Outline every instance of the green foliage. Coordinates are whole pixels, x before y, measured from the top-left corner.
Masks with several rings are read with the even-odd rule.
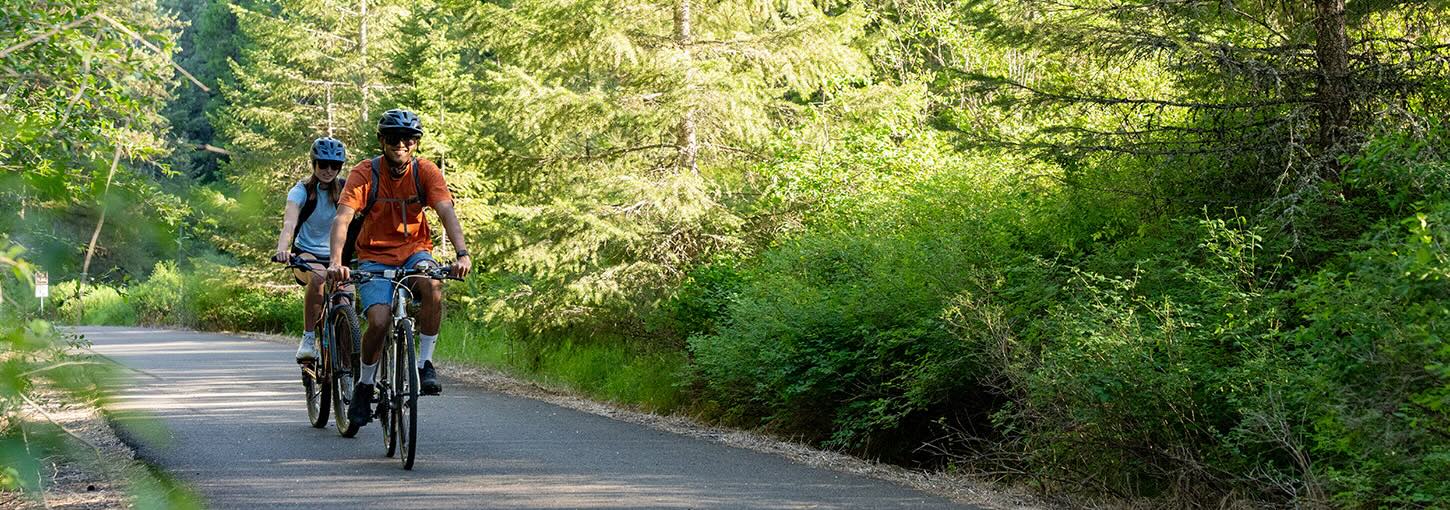
[[[276,270],[271,282],[247,270],[204,260],[195,260],[193,269],[184,273],[169,262],[158,263],[149,279],[126,288],[95,284],[87,285],[79,300],[75,298],[77,285],[74,281],[63,282],[53,287],[52,293],[59,305],[59,319],[65,322],[95,325],[174,325],[211,330],[238,331],[296,332],[302,331],[302,305],[300,295],[290,283],[280,283],[282,272]]]
[[[715,325],[688,340],[704,401],[727,421],[749,423],[758,420],[784,431],[828,440],[827,444],[900,459],[937,431],[931,421],[942,416],[968,421],[982,418],[996,397],[980,384],[985,376],[981,350],[963,345],[950,333],[944,314],[955,290],[993,284],[991,278],[975,268],[990,267],[1010,245],[1016,222],[1000,213],[1000,184],[975,171],[991,164],[985,159],[934,157],[929,143],[876,154],[881,183],[894,182],[899,187],[842,208],[817,227],[769,249],[728,279],[697,281],[696,285],[715,285],[685,294],[699,297],[678,307],[682,321]],[[841,192],[804,182],[800,189],[827,196]],[[853,157],[814,162],[850,167]]]
[[[1261,260],[1261,237],[1241,221],[1204,220],[1198,228],[1180,229],[1177,245],[1198,241],[1198,249],[1186,254],[1162,248],[1156,256],[1140,262],[1125,276],[1106,276],[1077,269],[1040,266],[1036,277],[1064,286],[1037,323],[1020,322],[1015,334],[1002,335],[997,368],[1019,397],[993,417],[999,426],[1022,433],[1012,441],[1033,469],[1055,479],[1078,480],[1095,490],[1123,494],[1171,494],[1191,502],[1240,486],[1263,490],[1234,477],[1250,468],[1276,481],[1295,468],[1273,454],[1272,447],[1293,448],[1299,444],[1269,444],[1257,428],[1260,419],[1285,419],[1266,407],[1288,368],[1276,309],[1266,290],[1272,286],[1271,260]],[[980,323],[987,317],[967,315]]]
[[[1313,448],[1336,503],[1347,506],[1426,506],[1450,500],[1450,485],[1443,475],[1450,459],[1450,344],[1445,341],[1450,331],[1450,202],[1437,202],[1410,218],[1375,229],[1349,258],[1306,279],[1294,292],[1296,312],[1303,314],[1307,325],[1293,334],[1312,359],[1304,398],[1309,402]]]
[[[777,128],[795,126],[808,98],[827,99],[864,78],[868,70],[861,53],[849,44],[862,32],[866,17],[858,8],[803,2],[705,2],[588,0],[564,2],[461,3],[452,10],[470,31],[479,35],[492,58],[481,66],[484,98],[476,106],[476,131],[498,146],[484,163],[499,171],[493,219],[480,233],[496,268],[518,276],[496,291],[491,317],[527,334],[572,331],[644,336],[645,320],[672,292],[693,265],[744,246],[744,221],[730,197],[759,193],[749,181],[749,170]]]
[[[504,370],[509,373],[551,384],[558,384],[582,394],[640,408],[653,412],[667,413],[686,407],[688,396],[682,386],[686,364],[684,353],[670,350],[646,350],[630,347],[628,343],[615,339],[567,340],[556,342],[531,342],[509,337],[482,323],[451,316],[444,321],[436,354],[439,358]]]
[[[17,5],[0,20],[0,48],[7,50],[0,63],[11,77],[0,100],[0,131],[8,134],[0,142],[0,208],[14,212],[0,218],[0,229],[30,250],[30,258],[56,276],[79,273],[82,251],[104,209],[109,219],[100,236],[95,266],[141,272],[151,265],[150,254],[167,243],[165,221],[175,220],[182,206],[158,189],[150,175],[165,171],[148,164],[169,150],[159,110],[164,106],[173,72],[169,59],[175,50],[170,41],[178,22],[151,0],[130,1],[121,9],[91,0],[68,0]],[[55,33],[28,44],[33,37],[54,29]]]
[[[44,467],[37,460],[71,447],[58,425],[37,418],[21,411],[43,397],[38,396],[39,391],[55,392],[64,398],[85,402],[96,402],[104,393],[103,378],[109,374],[112,366],[83,355],[74,354],[71,349],[85,343],[76,337],[64,338],[46,322],[22,320],[7,313],[0,327],[0,387],[0,459],[5,459],[0,464],[0,489],[32,493],[44,487]]]
[[[139,324],[160,325],[185,323],[186,318],[177,316],[178,311],[184,310],[188,307],[187,292],[187,279],[172,262],[158,262],[147,280],[130,288],[127,298],[130,305],[135,311],[136,320]]]
[[[183,299],[187,325],[208,330],[238,331],[297,332],[302,331],[302,302],[295,286],[285,284],[280,286],[263,284],[266,280],[248,272],[234,268],[210,263],[201,263],[185,278]]]
[[[192,26],[191,33],[147,0],[116,16],[162,49],[146,54],[104,24],[69,28],[0,60],[20,81],[1,96],[0,207],[20,213],[0,225],[59,280],[71,279],[95,219],[107,214],[92,275],[102,275],[78,300],[54,287],[61,316],[92,323],[178,324],[201,328],[297,331],[301,299],[279,270],[255,266],[269,251],[285,188],[305,174],[305,144],[328,131],[345,140],[357,161],[375,149],[371,128],[378,111],[399,105],[419,111],[427,130],[419,152],[444,167],[481,275],[451,289],[441,357],[477,362],[655,410],[683,410],[883,457],[1020,473],[1047,489],[1158,497],[1179,505],[1428,507],[1446,499],[1447,321],[1445,111],[1450,72],[1444,2],[1348,2],[1342,53],[1331,47],[1340,27],[1312,3],[1131,0],[1020,1],[702,2],[691,0],[368,1],[366,10],[315,0],[164,1]],[[220,92],[177,92],[165,111],[179,137],[227,147],[227,162],[173,153],[161,117],[172,55]],[[104,7],[87,0],[19,7],[0,48]],[[34,309],[20,281],[5,286],[7,302]],[[117,144],[123,148],[114,183],[106,185]]]
[[[137,318],[135,312],[117,287],[101,284],[89,284],[82,287],[75,279],[54,285],[51,292],[59,308],[59,320],[65,323],[91,325],[127,325],[134,324]]]

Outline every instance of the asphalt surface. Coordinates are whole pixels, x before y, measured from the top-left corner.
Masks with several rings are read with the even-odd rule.
[[[421,399],[417,460],[413,471],[404,471],[397,460],[384,457],[382,435],[376,420],[350,439],[340,437],[332,426],[316,430],[308,424],[299,371],[290,346],[222,335],[151,329],[89,327],[80,329],[96,351],[138,371],[119,387],[118,407],[155,417],[164,427],[122,433],[142,457],[196,487],[212,508],[487,508],[516,509],[611,508],[972,508],[890,483],[797,464],[783,458],[660,431],[528,399],[491,392],[443,376],[444,395]]]

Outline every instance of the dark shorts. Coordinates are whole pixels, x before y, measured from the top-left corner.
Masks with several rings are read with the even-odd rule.
[[[359,293],[361,297],[362,308],[365,312],[372,305],[379,304],[390,305],[392,301],[392,292],[393,286],[391,281],[383,278],[375,278],[359,285]],[[420,251],[410,256],[402,266],[394,266],[366,260],[361,261],[358,269],[363,271],[376,272],[392,269],[411,269],[425,260],[437,266],[437,263],[429,251]]]

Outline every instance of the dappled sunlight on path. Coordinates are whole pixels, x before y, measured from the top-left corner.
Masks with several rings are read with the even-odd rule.
[[[384,458],[380,430],[376,422],[363,429],[355,439],[342,438],[331,428],[315,429],[308,426],[299,375],[290,346],[201,333],[117,328],[82,328],[98,352],[134,369],[118,395],[119,422],[143,424],[131,437],[140,455],[196,485],[214,508],[353,508],[380,503],[389,508],[952,508],[949,502],[882,482],[793,464],[781,458],[687,438],[535,401],[491,393],[448,380],[445,396],[426,398],[420,404],[418,464],[413,472],[403,471],[395,459]],[[150,416],[165,426],[164,430],[144,427]]]

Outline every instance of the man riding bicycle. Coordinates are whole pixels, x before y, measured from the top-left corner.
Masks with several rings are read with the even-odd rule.
[[[334,279],[347,280],[351,271],[342,258],[343,248],[355,213],[361,212],[362,227],[354,243],[360,270],[371,272],[414,269],[423,265],[437,266],[430,252],[433,246],[423,207],[428,206],[435,210],[452,245],[457,249],[453,272],[456,277],[466,277],[471,267],[471,260],[451,196],[441,171],[433,162],[416,157],[414,153],[423,134],[421,122],[415,113],[400,108],[384,112],[378,124],[378,138],[383,154],[354,166],[340,197],[331,233],[329,273]],[[362,426],[371,420],[370,409],[381,351],[392,317],[392,282],[382,277],[360,284],[358,290],[368,325],[362,339],[362,364],[348,412],[348,419]],[[437,280],[419,279],[410,284],[412,295],[420,300],[418,369],[422,394],[438,394],[441,390],[431,359],[437,342],[442,318],[442,284]]]

